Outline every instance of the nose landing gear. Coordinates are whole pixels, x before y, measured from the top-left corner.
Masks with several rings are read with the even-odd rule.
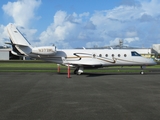
[[[143,71],[145,67],[146,68],[145,66],[141,66],[141,70],[140,74],[143,75],[146,73]]]
[[[144,71],[141,71],[140,74],[143,75],[144,75]]]

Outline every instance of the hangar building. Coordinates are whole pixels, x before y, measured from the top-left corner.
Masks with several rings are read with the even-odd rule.
[[[11,50],[7,49],[0,49],[0,60],[9,60],[10,58],[9,51]]]
[[[160,44],[153,44],[152,47],[153,51],[157,54],[160,54]]]
[[[7,60],[20,59],[20,57],[18,56],[13,55],[11,52],[11,48],[4,48],[3,46],[3,49],[0,45],[0,60]]]

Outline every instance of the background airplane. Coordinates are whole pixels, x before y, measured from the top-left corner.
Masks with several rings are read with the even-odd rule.
[[[116,49],[57,49],[56,46],[52,46],[32,47],[31,45],[27,40],[15,26],[15,25],[11,23],[7,25],[7,30],[11,41],[12,49],[12,54],[20,56],[28,56],[32,58],[40,59],[46,61],[54,62],[54,63],[68,66],[73,67],[75,67],[74,74],[79,74],[83,73],[83,69],[86,68],[96,68],[114,66],[140,66],[142,69],[140,73],[144,74],[143,68],[150,65],[154,65],[157,63],[152,59],[143,57],[135,51],[134,50]]]

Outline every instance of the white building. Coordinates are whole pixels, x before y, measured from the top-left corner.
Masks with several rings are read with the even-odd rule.
[[[10,58],[10,53],[11,49],[0,49],[0,60],[9,60]]]
[[[158,54],[160,54],[160,44],[153,44],[152,47],[155,53],[156,52]]]

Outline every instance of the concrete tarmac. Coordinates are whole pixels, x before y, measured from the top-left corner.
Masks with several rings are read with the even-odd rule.
[[[0,120],[160,120],[160,74],[147,74],[143,75],[135,74],[84,74],[79,76],[71,74],[71,78],[67,78],[67,74],[47,73],[18,72],[0,72]]]

